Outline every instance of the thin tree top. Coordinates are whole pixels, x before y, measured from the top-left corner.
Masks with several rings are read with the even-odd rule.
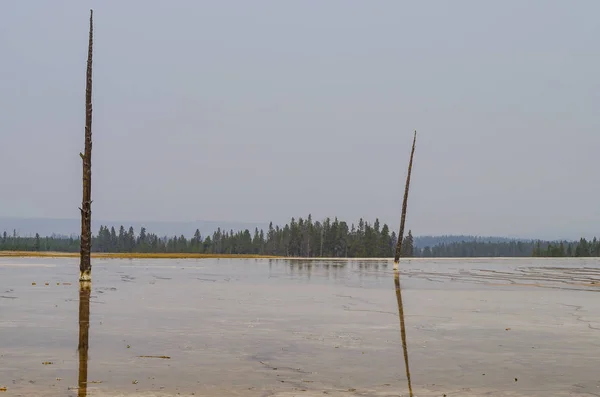
[[[93,38],[93,11],[94,10],[90,9],[89,30],[89,36],[88,57],[88,69],[91,68],[92,58]]]

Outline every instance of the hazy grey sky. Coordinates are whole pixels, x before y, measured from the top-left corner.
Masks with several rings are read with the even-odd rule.
[[[81,195],[81,163],[78,153],[83,150],[85,69],[89,8],[95,8],[94,94],[93,217],[117,220],[160,220],[287,221],[292,215],[335,216],[348,220],[380,218],[396,230],[413,129],[419,131],[407,225],[416,234],[461,233],[554,237],[600,234],[600,111],[599,1],[311,1],[95,1],[1,0],[0,5],[0,216],[78,218]]]

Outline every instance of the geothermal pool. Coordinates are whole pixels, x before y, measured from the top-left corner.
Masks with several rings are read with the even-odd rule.
[[[79,292],[77,259],[51,258],[0,258],[0,387],[4,396],[165,396],[180,395],[219,396],[410,396],[401,331],[401,319],[404,323],[411,386],[415,396],[600,396],[600,379],[597,368],[600,357],[600,261],[594,259],[413,259],[401,263],[398,292],[390,260],[288,260],[248,259],[152,260],[94,260],[92,290]],[[403,318],[399,318],[399,291],[401,295]]]

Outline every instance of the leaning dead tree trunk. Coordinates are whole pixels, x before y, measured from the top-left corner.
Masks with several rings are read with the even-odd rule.
[[[394,278],[399,314],[402,345],[403,349],[409,396],[413,397],[413,395],[409,365],[405,322],[404,315],[404,310],[401,293],[400,276],[398,269],[399,265],[399,260],[402,254],[402,245],[404,237],[404,232],[408,198],[412,167],[416,143],[416,132],[415,130],[409,163],[403,201],[400,226],[394,260]]]
[[[404,232],[408,198],[411,175],[416,142],[416,130],[414,134],[412,149],[410,157],[407,176],[402,207],[400,227],[398,235],[398,239],[395,253],[394,262],[394,270],[398,269],[399,261],[400,257],[402,253],[402,245],[404,237]]]
[[[82,205],[80,209],[81,215],[80,277],[79,281],[91,281],[91,202],[91,176],[92,154],[92,64],[93,42],[93,10],[90,10],[89,31],[89,38],[86,81],[86,94],[85,145],[84,154],[80,153],[83,164],[83,194]]]
[[[91,289],[89,283],[81,283],[80,288],[79,311],[79,337],[78,350],[79,360],[78,383],[78,397],[85,397],[87,393],[88,363],[89,337],[90,300]]]

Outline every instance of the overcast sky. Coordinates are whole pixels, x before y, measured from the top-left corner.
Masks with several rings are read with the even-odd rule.
[[[287,221],[292,216],[335,216],[348,221],[379,218],[397,229],[413,129],[419,131],[406,225],[416,234],[465,233],[469,234],[561,237],[600,234],[600,30],[598,1],[323,1],[234,1],[162,0],[94,1],[1,0],[0,11],[0,216],[78,218],[81,195],[81,162],[78,153],[83,150],[85,70],[89,9],[94,7],[93,217],[114,220],[154,220]]]

